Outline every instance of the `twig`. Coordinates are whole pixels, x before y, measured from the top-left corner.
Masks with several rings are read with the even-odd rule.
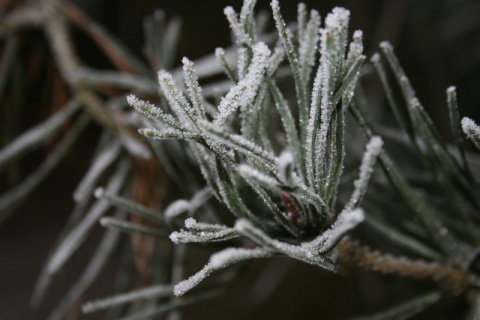
[[[461,293],[466,287],[468,280],[467,274],[462,270],[449,266],[441,265],[436,262],[428,262],[420,260],[411,260],[404,257],[396,257],[373,250],[357,242],[353,241],[346,237],[339,242],[337,249],[341,257],[346,261],[355,264],[361,268],[386,274],[395,274],[400,276],[418,279],[429,279],[434,281],[456,294]]]

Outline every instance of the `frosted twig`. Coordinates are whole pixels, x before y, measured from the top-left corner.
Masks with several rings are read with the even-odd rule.
[[[406,277],[410,277],[416,279],[430,279],[435,281],[457,294],[464,290],[469,281],[468,276],[463,270],[450,266],[446,266],[442,265],[437,262],[428,262],[420,260],[411,260],[404,257],[397,257],[372,250],[369,248],[347,238],[345,238],[339,244],[337,248],[342,258],[357,265],[362,268],[387,274],[395,274]]]
[[[116,127],[111,116],[105,109],[99,96],[89,89],[74,81],[72,74],[80,68],[80,64],[72,44],[71,37],[67,30],[64,13],[61,5],[56,5],[47,1],[43,1],[46,16],[43,20],[44,24],[45,32],[50,43],[51,48],[56,61],[62,75],[67,82],[72,88],[82,105],[90,116],[96,121],[106,128],[112,131],[116,132]],[[90,29],[102,29],[96,24],[97,28]],[[66,6],[71,10],[72,6]]]

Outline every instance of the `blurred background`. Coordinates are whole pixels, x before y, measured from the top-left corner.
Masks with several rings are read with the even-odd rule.
[[[304,1],[308,7],[317,9],[323,17],[335,6],[343,6],[351,11],[351,30],[363,29],[366,57],[378,51],[378,42],[385,40],[391,42],[421,101],[441,130],[449,138],[445,91],[450,84],[457,87],[461,115],[480,120],[480,0],[414,0],[315,1]],[[347,270],[339,275],[332,275],[313,267],[280,259],[266,265],[257,261],[246,271],[245,280],[233,286],[227,294],[213,300],[186,310],[186,319],[338,319],[379,309],[394,301],[407,299],[412,287],[426,289],[432,284],[405,281],[354,270]],[[52,246],[72,210],[72,192],[87,169],[101,130],[99,124],[91,124],[58,165],[0,226],[0,319],[44,319],[79,274],[81,265],[99,241],[99,230],[95,230],[51,291],[46,300],[34,311],[29,304],[35,282]],[[68,82],[64,79],[43,28],[35,23],[10,31],[12,16],[33,5],[37,1],[0,0],[0,145],[4,146],[21,133],[56,112],[68,99],[71,94]],[[144,53],[143,19],[162,10],[166,20],[179,18],[182,22],[178,48],[173,56],[173,66],[178,66],[183,55],[193,60],[212,53],[216,47],[227,47],[232,43],[229,28],[222,9],[229,4],[239,11],[242,1],[212,0],[207,1],[181,0],[169,1],[141,0],[77,0],[72,3],[90,19],[102,26],[140,59],[146,61]],[[110,70],[118,69],[118,65],[75,21],[69,20],[74,49],[81,64],[93,69]],[[3,195],[36,168],[55,143],[53,139],[19,161],[0,170],[0,191]],[[112,284],[111,270],[115,270],[120,257],[114,257],[85,296],[102,297],[108,295]],[[462,307],[462,300],[453,297],[438,308],[422,315],[420,319],[453,319]],[[273,267],[283,278],[279,285],[264,292],[256,274]],[[295,20],[298,1],[279,1],[286,22]],[[382,104],[384,99],[379,83],[369,90],[377,104]],[[200,266],[209,253],[199,249],[199,262],[192,262],[192,271]],[[270,10],[268,1],[258,1],[257,10]],[[71,317],[76,318],[78,314],[72,312]],[[84,318],[96,319],[96,315]]]

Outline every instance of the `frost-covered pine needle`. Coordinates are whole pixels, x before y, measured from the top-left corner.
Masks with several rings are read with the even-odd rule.
[[[235,238],[240,237],[237,231],[233,229],[226,229],[222,230],[213,232],[204,231],[196,232],[192,232],[183,230],[176,232],[171,233],[170,236],[171,241],[176,244],[185,243],[198,243],[217,242],[226,241]]]
[[[73,194],[73,197],[76,202],[80,202],[91,196],[92,189],[93,191],[97,182],[103,172],[112,165],[112,164],[118,157],[121,151],[121,145],[117,140],[115,142],[106,147],[107,148],[102,149],[79,184]]]
[[[274,190],[279,188],[279,181],[275,178],[269,175],[258,170],[257,169],[246,164],[242,164],[238,166],[238,170],[239,174],[247,178],[248,179],[252,179],[271,190]]]
[[[178,232],[174,232],[170,234],[171,241],[177,244],[180,243],[193,243],[197,242],[202,243],[210,242],[225,241],[239,236],[238,232],[234,229],[222,225],[205,223],[197,222],[194,218],[189,218],[185,220],[185,227],[191,231],[182,230]]]
[[[350,211],[357,207],[367,190],[368,183],[370,179],[376,160],[382,149],[383,144],[383,140],[377,136],[373,136],[367,145],[366,150],[364,154],[360,168],[360,173],[358,179],[354,181],[354,190],[349,200],[345,206],[344,210]]]
[[[191,100],[193,105],[194,110],[197,114],[197,116],[202,118],[206,118],[205,110],[203,104],[202,94],[202,90],[200,86],[198,81],[198,77],[193,69],[193,65],[194,63],[185,57],[182,59],[184,74],[184,80]]]
[[[268,257],[273,254],[270,250],[262,248],[251,249],[235,248],[227,248],[212,255],[208,263],[204,267],[203,269],[187,279],[177,284],[174,288],[174,293],[176,296],[180,296],[191,290],[212,273],[244,260]]]
[[[176,115],[178,119],[190,129],[195,130],[196,127],[195,124],[197,117],[192,107],[186,98],[183,93],[174,81],[171,74],[161,69],[158,74],[158,78],[161,89],[173,111]]]
[[[3,148],[0,151],[0,171],[5,167],[5,163],[27,152],[42,143],[58,131],[69,117],[77,111],[80,107],[80,103],[76,100],[72,100],[63,108],[48,119],[23,133]]]
[[[270,58],[267,68],[267,74],[268,76],[272,76],[278,68],[283,61],[285,56],[285,52],[283,47],[277,45],[274,50]]]
[[[299,39],[300,42],[298,52],[299,50],[299,56],[298,56],[302,81],[305,84],[309,83],[311,70],[315,64],[315,60],[317,49],[319,36],[320,18],[319,13],[315,10],[311,10],[310,17],[304,33],[303,37]]]
[[[300,116],[301,140],[305,141],[306,134],[305,125],[308,121],[308,111],[306,91],[305,85],[302,80],[302,79],[298,57],[292,41],[292,36],[290,32],[286,27],[286,25],[282,17],[278,0],[272,0],[271,3],[272,12],[276,27],[281,41],[284,47],[292,72],[293,78],[294,78],[297,101]]]
[[[75,252],[84,240],[97,221],[109,208],[109,203],[103,199],[99,201],[95,202],[83,219],[72,229],[62,242],[56,249],[47,263],[47,271],[51,274],[57,273],[60,269]],[[109,183],[107,187],[108,192],[115,193],[119,191],[125,180],[128,166],[126,162],[121,162]]]
[[[222,48],[216,48],[215,53],[215,55],[217,59],[223,67],[224,70],[227,76],[234,82],[238,82],[238,78],[236,74],[235,73],[234,69],[230,64],[226,57],[225,56],[225,50]]]
[[[231,88],[225,97],[223,97],[218,108],[219,112],[214,120],[214,124],[219,127],[223,126],[228,117],[239,107],[245,107],[252,103],[255,96],[262,81],[268,61],[271,53],[266,44],[259,42],[253,46],[253,52],[252,63],[249,65],[247,73],[244,78],[240,80],[238,84]]]
[[[279,158],[278,159],[278,167],[277,165],[278,176],[282,182],[286,185],[291,186],[294,184],[294,168],[295,166],[294,157],[293,153],[289,150],[286,150],[281,153]]]
[[[229,21],[230,27],[233,32],[237,45],[240,46],[243,44],[251,44],[251,40],[245,33],[242,28],[238,19],[237,14],[231,6],[227,6],[224,10],[224,13],[228,21]]]
[[[254,8],[256,4],[256,0],[244,0],[243,3],[240,14],[240,23],[243,28],[245,35],[250,38],[248,39],[252,42],[256,41],[255,26],[254,12]]]
[[[310,242],[303,244],[303,247],[316,253],[316,254],[320,254],[324,253],[328,251],[349,231],[355,227],[360,223],[364,221],[365,217],[364,213],[362,209],[356,209],[349,211],[345,210],[340,213],[337,219],[333,225],[326,231],[322,234]]]
[[[254,241],[260,245],[273,251],[290,257],[310,264],[319,266],[331,271],[335,270],[335,264],[329,258],[319,255],[316,251],[317,247],[304,244],[300,245],[294,245],[274,239],[245,219],[238,219],[234,227],[242,234]]]
[[[172,287],[167,285],[157,285],[133,291],[98,300],[86,302],[86,303],[82,305],[82,311],[87,314],[119,306],[124,304],[129,303],[136,301],[156,298],[168,296],[172,294]]]
[[[165,223],[164,219],[159,212],[152,209],[146,207],[136,202],[130,200],[126,198],[119,196],[107,191],[102,188],[97,188],[94,192],[95,197],[98,199],[105,199],[111,204],[122,210],[146,219],[160,223]]]
[[[151,119],[155,121],[159,121],[168,125],[173,128],[180,129],[185,129],[174,117],[169,114],[164,113],[161,109],[146,101],[138,99],[135,95],[131,94],[127,96],[127,103],[131,106],[137,111],[145,115]]]
[[[464,117],[461,122],[462,128],[464,132],[467,136],[475,145],[479,150],[480,148],[480,126],[476,124],[473,120],[467,117]]]
[[[199,123],[205,130],[206,135],[212,140],[219,142],[226,145],[234,150],[244,154],[248,157],[257,160],[267,167],[270,171],[274,172],[273,166],[275,166],[277,162],[275,155],[265,150],[257,144],[251,141],[246,139],[242,135],[231,134],[221,129],[207,121],[199,121]],[[225,152],[221,148],[218,152]]]
[[[169,129],[159,130],[151,128],[142,128],[137,130],[139,133],[147,138],[158,140],[167,140],[171,139],[180,140],[194,140],[201,141],[203,137],[199,134],[190,132],[185,130],[181,130]]]
[[[157,229],[144,226],[138,224],[115,218],[109,217],[104,217],[100,219],[100,224],[104,227],[129,234],[140,234],[162,238],[166,237],[169,235],[165,232]]]

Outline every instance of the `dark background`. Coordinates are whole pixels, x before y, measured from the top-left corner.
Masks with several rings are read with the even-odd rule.
[[[448,128],[445,89],[450,85],[457,85],[461,114],[479,120],[480,55],[480,1],[454,0],[418,0],[364,1],[353,0],[349,1],[305,1],[309,8],[316,8],[323,17],[335,6],[343,6],[351,10],[351,30],[363,29],[365,39],[365,51],[368,57],[378,50],[378,42],[388,39],[392,43],[420,99],[440,128]],[[92,125],[88,133],[55,171],[14,215],[0,226],[0,319],[43,319],[66,290],[99,238],[96,232],[76,256],[71,268],[56,285],[46,301],[37,311],[30,310],[28,302],[36,279],[51,247],[70,212],[72,205],[71,193],[87,168],[99,129]],[[313,267],[293,262],[280,285],[264,303],[253,305],[249,304],[254,276],[266,262],[255,262],[247,272],[245,281],[235,286],[232,291],[215,300],[187,310],[188,319],[336,319],[377,309],[395,301],[408,299],[411,292],[408,281],[356,271],[334,276]],[[231,4],[238,12],[241,1],[176,1],[76,0],[76,4],[123,41],[132,50],[140,55],[143,41],[142,30],[142,18],[158,8],[165,10],[167,17],[179,17],[183,19],[182,35],[176,61],[185,56],[194,59],[213,52],[216,47],[227,47],[230,42],[229,30],[222,8]],[[73,30],[76,48],[82,60],[91,67],[107,69],[112,66],[99,50],[77,30]],[[456,314],[443,313],[448,309],[458,312],[463,306],[460,299],[452,297],[440,307],[423,315],[421,319],[454,319]],[[115,270],[115,258],[88,294],[93,297],[101,297],[109,294],[110,279],[108,270]],[[295,19],[297,2],[284,0],[280,3],[286,22]],[[39,150],[22,163],[28,173],[45,154]],[[25,98],[25,103],[36,115],[35,99],[42,94],[33,87],[32,96]],[[32,31],[32,41],[41,44],[45,40],[40,32]],[[2,175],[0,192],[7,190],[10,186]],[[429,283],[414,283],[419,290],[430,287]],[[268,1],[259,1],[258,8],[269,9]],[[280,266],[290,262],[280,259],[276,262]],[[36,122],[32,115],[26,126]],[[448,136],[448,130],[441,130]]]

